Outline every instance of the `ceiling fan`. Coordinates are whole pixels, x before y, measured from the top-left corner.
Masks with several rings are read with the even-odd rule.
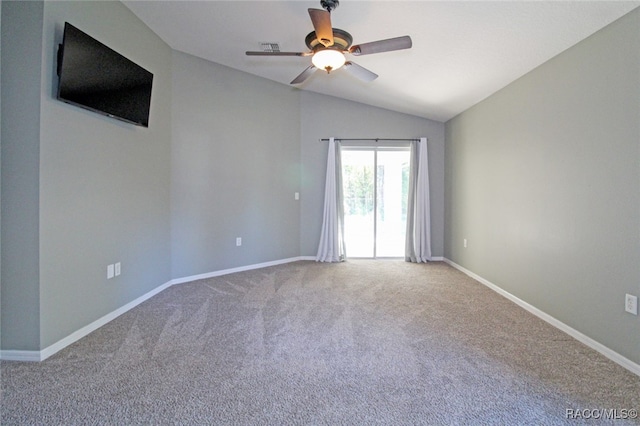
[[[308,9],[309,14],[315,30],[308,34],[305,39],[305,43],[311,51],[305,52],[282,52],[246,51],[247,56],[294,56],[311,57],[312,64],[293,80],[290,84],[301,84],[318,69],[324,69],[328,73],[342,67],[356,77],[366,82],[374,81],[378,75],[351,61],[346,61],[345,54],[348,53],[357,56],[412,48],[412,42],[410,36],[404,36],[361,44],[352,46],[352,36],[346,31],[332,27],[331,20],[331,13],[339,4],[339,0],[320,0],[321,6],[326,10],[314,9]]]

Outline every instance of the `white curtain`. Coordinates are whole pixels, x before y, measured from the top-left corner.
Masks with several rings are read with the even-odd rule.
[[[407,228],[405,254],[405,260],[418,263],[430,261],[432,259],[431,246],[430,209],[428,164],[427,139],[422,137],[419,141],[412,142],[411,149],[410,175],[407,214]]]
[[[341,158],[340,145],[335,142],[334,138],[330,138],[328,145],[327,166],[322,230],[316,260],[318,262],[339,262],[344,261],[345,257],[343,197],[342,196]]]

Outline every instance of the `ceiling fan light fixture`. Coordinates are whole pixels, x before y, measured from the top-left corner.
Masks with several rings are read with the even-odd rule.
[[[346,60],[344,54],[338,50],[330,49],[323,49],[315,52],[312,58],[312,62],[315,67],[321,69],[325,70],[329,73],[343,66]]]

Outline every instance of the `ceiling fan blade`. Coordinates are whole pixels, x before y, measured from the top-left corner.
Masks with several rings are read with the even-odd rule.
[[[307,68],[290,83],[291,84],[299,84],[303,82],[314,73],[317,69],[314,65],[312,65]]]
[[[332,46],[334,44],[333,31],[331,20],[330,12],[324,10],[314,9],[309,8],[308,11],[313,24],[315,30],[316,36],[319,42],[326,47]]]
[[[246,51],[246,55],[249,56],[311,56],[313,52],[274,52],[254,51]]]
[[[378,75],[357,64],[350,61],[346,61],[344,65],[344,69],[352,75],[361,80],[365,82],[370,82],[376,79]]]
[[[412,47],[412,40],[408,35],[384,40],[371,42],[353,46],[349,50],[350,53],[357,56],[378,53],[398,50],[407,49]]]

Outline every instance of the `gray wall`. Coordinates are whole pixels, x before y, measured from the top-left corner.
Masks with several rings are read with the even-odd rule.
[[[171,50],[119,2],[2,2],[2,122],[1,179],[2,349],[40,350],[170,280],[207,272],[316,253],[321,223],[327,145],[317,140],[328,137],[429,138],[433,242],[433,254],[449,258],[634,361],[640,362],[639,319],[623,312],[623,293],[640,294],[638,227],[640,220],[639,108],[640,14],[637,10],[544,65],[445,125],[437,122],[290,88]],[[54,100],[55,54],[64,21],[69,21],[152,71],[155,75],[150,129],[131,126]],[[122,261],[122,277],[106,280],[106,265]],[[243,247],[235,247],[235,237],[243,237]]]
[[[3,225],[2,246],[3,259],[2,302],[2,349],[33,350],[43,349],[90,323],[170,280],[170,212],[171,50],[119,2],[102,2],[51,2],[39,3],[3,2],[3,64],[14,63],[18,70],[13,74],[2,73],[3,139],[9,134],[7,148],[20,148],[3,158]],[[150,127],[146,129],[111,119],[55,100],[55,55],[66,20],[154,73]],[[122,276],[106,280],[106,265],[121,261]],[[23,32],[36,35],[37,40],[18,43],[11,39]],[[14,125],[5,110],[12,111],[16,105],[25,109],[16,111],[22,120]],[[17,16],[9,16],[7,9],[35,9],[40,11],[24,10]],[[15,43],[8,52],[4,49],[11,41]],[[7,223],[12,217],[20,223]]]
[[[39,168],[40,96],[43,8],[43,2],[5,2],[1,3],[2,13],[2,36],[1,40],[2,70],[1,76],[2,98],[1,157],[2,161],[1,174],[2,208],[1,215],[2,265],[1,286],[2,346],[14,349],[33,350],[39,349],[39,228]]]
[[[432,252],[434,256],[442,256],[444,252],[444,124],[418,117],[390,111],[353,102],[309,92],[300,92],[301,100],[301,161],[302,165],[301,182],[301,229],[300,238],[301,254],[305,256],[316,256],[322,222],[327,153],[327,143],[318,140],[330,137],[349,138],[428,138],[429,167],[431,198]]]
[[[433,215],[433,254],[440,257],[444,251],[444,124],[336,98],[301,91],[175,51],[173,59],[172,224],[172,276],[179,278],[247,265],[299,256],[315,256],[321,227],[327,144],[317,140],[333,135],[343,137],[429,138]],[[235,237],[243,237],[243,246],[235,247]],[[301,192],[300,201],[294,201],[294,192]],[[317,119],[328,115],[337,119]]]
[[[1,249],[1,245],[2,237],[1,239],[2,227],[2,205],[1,201],[2,197],[0,195],[0,283],[1,281],[2,271],[1,267],[2,263]],[[2,193],[1,188],[2,181],[1,176],[1,169],[2,135],[2,131],[0,130],[0,194]],[[0,2],[0,50],[2,45],[2,7]],[[2,94],[2,84],[0,84],[0,129],[2,124]],[[1,347],[1,332],[2,328],[1,311],[0,313],[0,349]],[[0,77],[1,75],[2,65],[1,56],[2,56],[0,51]],[[1,288],[0,284],[0,311],[1,309],[1,301],[2,297]]]
[[[448,258],[631,360],[640,364],[640,317],[624,313],[624,294],[630,293],[640,296],[640,190],[640,9],[636,10],[541,66],[481,103],[446,123],[446,201],[445,254]],[[462,247],[465,237],[468,241],[468,248]]]
[[[45,347],[83,326],[170,280],[170,152],[171,130],[171,50],[120,2],[45,2],[45,11],[42,83],[40,192],[41,346]],[[130,125],[53,100],[57,80],[55,73],[55,47],[60,42],[64,21],[68,21],[153,73],[154,79],[149,128]],[[106,280],[106,266],[121,261],[122,275],[111,280]]]
[[[299,191],[300,131],[300,102],[295,89],[178,52],[173,53],[173,132],[172,155],[172,272],[174,279],[231,268],[299,256],[300,209],[299,202],[294,200],[294,192]],[[242,246],[236,247],[236,237],[242,237]]]
[[[332,135],[343,137],[429,138],[433,212],[432,218],[434,255],[443,255],[444,193],[444,124],[299,90],[173,51],[158,38],[120,2],[2,2],[2,76],[2,350],[41,350],[174,278],[178,278],[305,255],[315,255],[320,230],[327,146],[317,140]],[[55,100],[55,55],[66,20],[155,73],[149,129],[120,122]],[[122,276],[106,280],[107,264],[122,263]],[[330,112],[336,120],[317,120]],[[235,237],[242,237],[242,247],[235,247]],[[294,192],[302,193],[299,201],[294,200]],[[32,36],[16,44],[26,33]]]

